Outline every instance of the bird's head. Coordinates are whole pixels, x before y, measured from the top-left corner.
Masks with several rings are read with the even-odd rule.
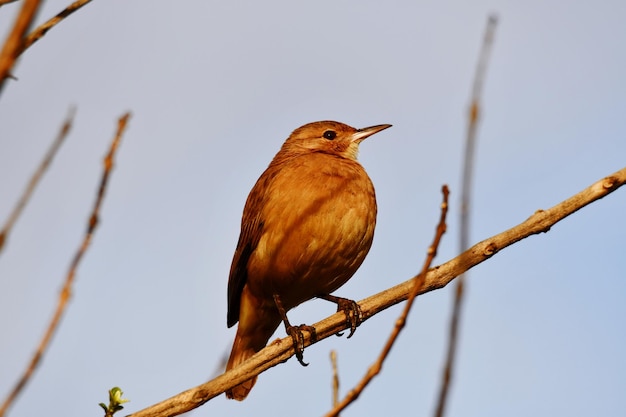
[[[357,129],[343,123],[332,121],[320,121],[307,124],[296,129],[285,142],[282,147],[281,152],[290,155],[296,155],[313,152],[320,152],[334,155],[353,160],[357,159],[359,144],[366,138],[387,128],[392,126],[389,124],[383,124],[360,129]]]

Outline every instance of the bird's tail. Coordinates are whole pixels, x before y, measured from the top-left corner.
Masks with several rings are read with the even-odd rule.
[[[233,369],[254,355],[257,351],[252,345],[249,337],[242,337],[238,329],[237,335],[235,339],[229,359],[226,367],[226,371]],[[227,398],[241,401],[245,399],[256,382],[257,378],[256,376],[226,391]],[[264,344],[268,341],[266,340]]]
[[[251,301],[246,299],[248,295],[245,290],[242,296],[242,304],[237,332],[226,368],[226,372],[238,366],[265,347],[269,339],[280,324],[281,320],[276,311],[258,308]],[[256,376],[226,391],[226,395],[229,399],[244,400],[256,382]]]

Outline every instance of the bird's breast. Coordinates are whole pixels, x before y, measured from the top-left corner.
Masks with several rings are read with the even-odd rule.
[[[374,188],[367,174],[358,162],[321,154],[295,160],[276,168],[277,172],[272,173],[272,180],[265,185],[265,193],[260,213],[263,227],[258,244],[251,256],[248,265],[248,284],[252,291],[268,296],[279,294],[288,309],[317,295],[328,294],[342,285],[352,276],[363,261],[372,243],[377,211]]]

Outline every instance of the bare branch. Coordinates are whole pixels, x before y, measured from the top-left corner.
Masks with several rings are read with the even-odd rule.
[[[418,295],[442,288],[462,273],[490,258],[503,249],[519,241],[535,234],[544,233],[561,220],[591,203],[608,195],[626,183],[626,167],[600,180],[577,194],[547,210],[538,210],[525,221],[512,228],[478,243],[460,255],[445,263],[429,270],[424,277],[424,283]],[[133,417],[161,417],[178,415],[196,408],[229,389],[287,360],[294,355],[293,343],[290,337],[277,339],[240,366],[227,372],[208,382],[183,392],[131,415]],[[363,300],[359,302],[365,320],[386,309],[407,299],[415,287],[414,277],[398,285]],[[315,324],[318,342],[348,328],[343,311],[334,314]],[[305,337],[305,346],[310,346],[311,342],[307,333]]]
[[[13,28],[7,38],[0,54],[0,93],[1,93],[6,79],[10,77],[10,72],[14,65],[17,58],[23,49],[22,48],[25,39],[25,35],[32,23],[40,6],[41,0],[24,0],[21,11],[15,21]]]
[[[55,16],[38,27],[26,37],[23,45],[18,55],[20,54],[45,35],[51,28],[70,15],[92,1],[93,0],[76,0]]]
[[[75,109],[71,109],[69,114],[63,124],[60,131],[41,162],[39,166],[31,178],[27,186],[7,220],[3,228],[0,232],[0,253],[1,253],[11,230],[30,198],[34,190],[44,174],[70,130],[75,113]]]
[[[0,53],[0,94],[6,78],[14,78],[10,72],[17,58],[28,48],[44,36],[51,28],[70,15],[81,8],[93,0],[76,0],[55,16],[35,29],[35,30],[26,37],[26,33],[30,27],[33,21],[40,4],[41,0],[24,0],[24,4],[20,13],[17,18],[12,31],[8,37],[3,49]],[[13,1],[14,0],[0,0],[0,6]]]
[[[492,45],[497,21],[496,16],[489,16],[481,50],[478,61],[472,92],[464,156],[460,212],[459,253],[465,252],[469,245],[469,227],[471,192],[477,127],[481,108],[480,100],[487,67],[488,60]],[[449,331],[448,347],[438,400],[435,412],[435,417],[442,417],[444,414],[446,402],[453,370],[458,337],[458,330],[461,314],[465,281],[465,274],[461,274],[456,281],[456,285]]]
[[[337,360],[337,354],[335,350],[331,350],[330,355],[331,364],[332,372],[332,407],[336,407],[339,401],[339,378]]]
[[[39,364],[50,343],[51,340],[57,329],[71,295],[71,291],[77,268],[82,258],[89,246],[95,229],[97,225],[99,212],[108,181],[109,176],[113,166],[113,160],[115,153],[127,124],[130,114],[127,113],[118,120],[118,128],[104,161],[104,169],[95,203],[88,222],[88,227],[84,237],[71,263],[62,289],[60,293],[56,310],[40,343],[27,368],[0,408],[0,417],[3,417],[8,409],[13,403],[30,379],[36,368]]]

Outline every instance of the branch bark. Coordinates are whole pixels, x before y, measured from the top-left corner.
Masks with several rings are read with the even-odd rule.
[[[14,65],[17,58],[20,54],[25,40],[25,35],[32,23],[40,6],[41,0],[24,0],[23,6],[5,43],[0,53],[0,94],[6,80],[10,76],[10,72]]]
[[[626,183],[626,166],[620,170],[598,181],[575,195],[547,210],[538,210],[525,221],[499,234],[478,243],[460,255],[445,263],[429,270],[424,278],[424,285],[419,292],[423,294],[444,287],[459,275],[490,258],[503,249],[523,239],[536,234],[548,232],[553,225],[591,203],[608,195]],[[178,415],[196,408],[225,391],[272,367],[288,360],[294,353],[291,337],[277,339],[240,366],[205,383],[130,415],[132,417],[157,417]],[[382,311],[407,299],[414,285],[414,277],[398,285],[360,301],[364,321]],[[318,342],[347,328],[344,313],[336,313],[315,324]],[[304,346],[312,345],[307,333]]]

